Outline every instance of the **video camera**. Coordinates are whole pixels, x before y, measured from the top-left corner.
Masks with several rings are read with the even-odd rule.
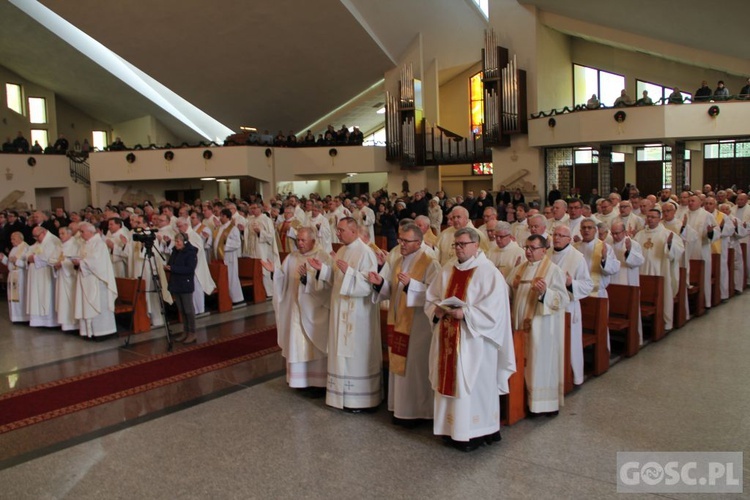
[[[141,242],[147,247],[152,247],[156,238],[156,234],[151,229],[147,228],[138,227],[133,230],[132,235],[132,240],[136,242]]]

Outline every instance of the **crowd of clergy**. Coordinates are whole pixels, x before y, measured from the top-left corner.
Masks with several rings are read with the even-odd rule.
[[[109,208],[96,224],[72,218],[57,229],[39,222],[32,228],[33,244],[28,246],[21,231],[10,234],[11,249],[2,261],[10,269],[8,295],[11,321],[78,331],[85,337],[114,334],[115,277],[152,276],[145,285],[151,291],[156,280],[164,280],[164,299],[169,302],[164,267],[179,232],[199,251],[193,299],[197,315],[205,311],[205,296],[216,288],[207,264],[218,259],[228,267],[230,297],[235,304],[244,301],[238,273],[238,257],[257,259],[262,267],[264,293],[273,300],[280,348],[287,364],[287,384],[311,397],[324,397],[328,406],[355,413],[375,411],[386,397],[395,424],[408,427],[431,423],[435,434],[463,452],[500,441],[500,397],[509,392],[509,378],[516,370],[513,331],[525,331],[524,377],[529,415],[556,416],[564,402],[565,344],[565,313],[570,313],[570,366],[575,386],[585,382],[581,299],[606,296],[609,283],[638,286],[640,275],[663,276],[664,309],[661,319],[667,332],[674,328],[673,307],[681,268],[687,268],[692,260],[703,260],[710,271],[712,254],[721,255],[720,290],[722,301],[730,297],[727,257],[734,247],[736,293],[741,293],[747,282],[747,264],[739,245],[748,240],[748,194],[731,195],[704,185],[704,190],[643,196],[636,192],[624,200],[616,193],[598,200],[588,215],[581,199],[557,200],[540,212],[521,203],[515,206],[513,223],[498,220],[496,206],[484,207],[483,219],[472,221],[466,207],[456,204],[446,215],[448,225],[437,228],[428,216],[415,213],[398,221],[397,246],[376,245],[376,217],[369,196],[299,199],[292,194],[280,203],[218,201],[186,205],[163,203],[158,210],[152,206]],[[132,239],[138,228],[155,232],[155,270],[140,241]],[[147,293],[149,316],[154,327],[163,322],[156,295]],[[705,307],[711,308],[711,272],[704,273]]]

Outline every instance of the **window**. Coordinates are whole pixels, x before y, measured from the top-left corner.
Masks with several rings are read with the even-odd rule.
[[[489,12],[488,8],[489,0],[473,0],[473,2],[477,7],[483,14],[485,18],[489,19]]]
[[[364,138],[363,146],[384,146],[386,142],[385,127],[377,130],[373,133]]]
[[[44,149],[48,147],[49,145],[48,135],[48,131],[43,129],[31,129],[31,140],[30,142],[32,146],[38,141],[39,145]]]
[[[484,91],[482,79],[483,77],[483,72],[479,72],[471,77],[469,82],[470,88],[470,114],[471,130],[473,134],[482,134],[484,115],[484,103],[483,99],[484,95]]]
[[[603,105],[612,106],[615,100],[621,95],[621,91],[625,88],[625,78],[624,76],[585,66],[574,64],[574,104],[585,104],[591,98],[592,94],[596,94],[599,100]]]
[[[652,83],[640,80],[636,80],[636,85],[637,95],[633,97],[636,100],[641,98],[644,90],[648,91],[648,95],[652,100],[655,105],[661,105],[666,101],[674,89],[670,87],[667,87]],[[690,102],[692,99],[692,94],[686,92],[681,90],[680,92],[686,102]]]
[[[23,105],[22,90],[21,86],[16,84],[6,83],[6,95],[7,107],[19,114],[23,114]]]
[[[29,97],[28,101],[29,119],[32,124],[43,124],[47,123],[47,117],[46,98]]]
[[[671,146],[655,145],[648,145],[636,149],[636,162],[657,161],[661,161],[662,165],[661,188],[673,188],[673,173],[672,150]],[[689,156],[686,150],[685,162],[689,161]]]
[[[106,131],[92,131],[92,145],[93,149],[102,151],[108,146],[107,135]]]
[[[716,143],[704,144],[704,158],[708,159],[731,158],[750,157],[750,142],[720,141],[722,142]]]
[[[490,163],[476,163],[472,164],[472,175],[493,175],[493,165],[490,161]]]

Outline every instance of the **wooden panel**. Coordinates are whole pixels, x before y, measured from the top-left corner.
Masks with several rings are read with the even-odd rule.
[[[665,325],[663,317],[664,305],[664,293],[663,276],[656,276],[640,275],[640,299],[641,315],[642,319],[651,318],[651,329],[652,339],[656,341],[660,340],[665,335]]]
[[[728,266],[728,281],[729,299],[735,295],[734,263],[735,255],[735,250],[731,248],[728,251],[727,268]]]
[[[609,352],[607,346],[607,337],[608,299],[595,297],[586,297],[580,301],[581,305],[583,333],[583,347],[593,346],[594,351],[593,374],[598,376],[606,372],[609,367]]]
[[[685,267],[680,267],[679,272],[679,285],[677,294],[673,300],[674,304],[673,321],[674,328],[681,328],[687,321],[687,271]]]
[[[116,278],[118,297],[115,303],[115,314],[130,313],[131,317],[132,333],[135,334],[150,331],[151,327],[150,320],[148,315],[145,292],[145,281],[142,279],[128,278]]]
[[[227,312],[232,310],[232,301],[229,293],[228,276],[228,267],[221,261],[213,261],[209,264],[209,268],[212,278],[216,285],[216,290],[213,292],[217,294],[218,300],[218,308],[219,312]]]
[[[691,315],[698,317],[705,313],[705,301],[704,280],[705,264],[703,260],[690,260],[690,272],[688,294],[688,304]]]
[[[564,347],[565,351],[564,360],[564,395],[570,393],[574,388],[573,373],[571,361],[571,314],[567,312],[565,314],[565,334]]]
[[[660,191],[663,186],[663,161],[638,161],[636,164],[636,184],[640,192],[644,196],[647,194],[654,194]]]
[[[526,417],[525,364],[525,345],[527,333],[523,331],[514,331],[513,336],[515,357],[516,359],[516,372],[509,379],[509,394],[501,397],[501,412],[504,417],[501,420],[504,425],[511,425]]]
[[[720,280],[720,272],[721,258],[720,254],[711,254],[711,306],[715,307],[721,303]]]
[[[608,325],[610,332],[622,332],[625,336],[625,349],[624,353],[626,357],[631,357],[638,353],[640,346],[640,342],[638,330],[639,318],[639,314],[640,292],[638,287],[624,285],[610,284],[607,288],[607,292],[609,296],[609,314]]]

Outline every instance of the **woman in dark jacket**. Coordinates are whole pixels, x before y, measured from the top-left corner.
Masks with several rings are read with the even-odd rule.
[[[195,312],[192,298],[194,290],[195,274],[198,261],[196,248],[190,244],[186,235],[178,232],[174,239],[174,249],[165,268],[170,274],[168,289],[172,296],[183,319],[183,333],[175,337],[175,341],[191,344],[196,342]]]

